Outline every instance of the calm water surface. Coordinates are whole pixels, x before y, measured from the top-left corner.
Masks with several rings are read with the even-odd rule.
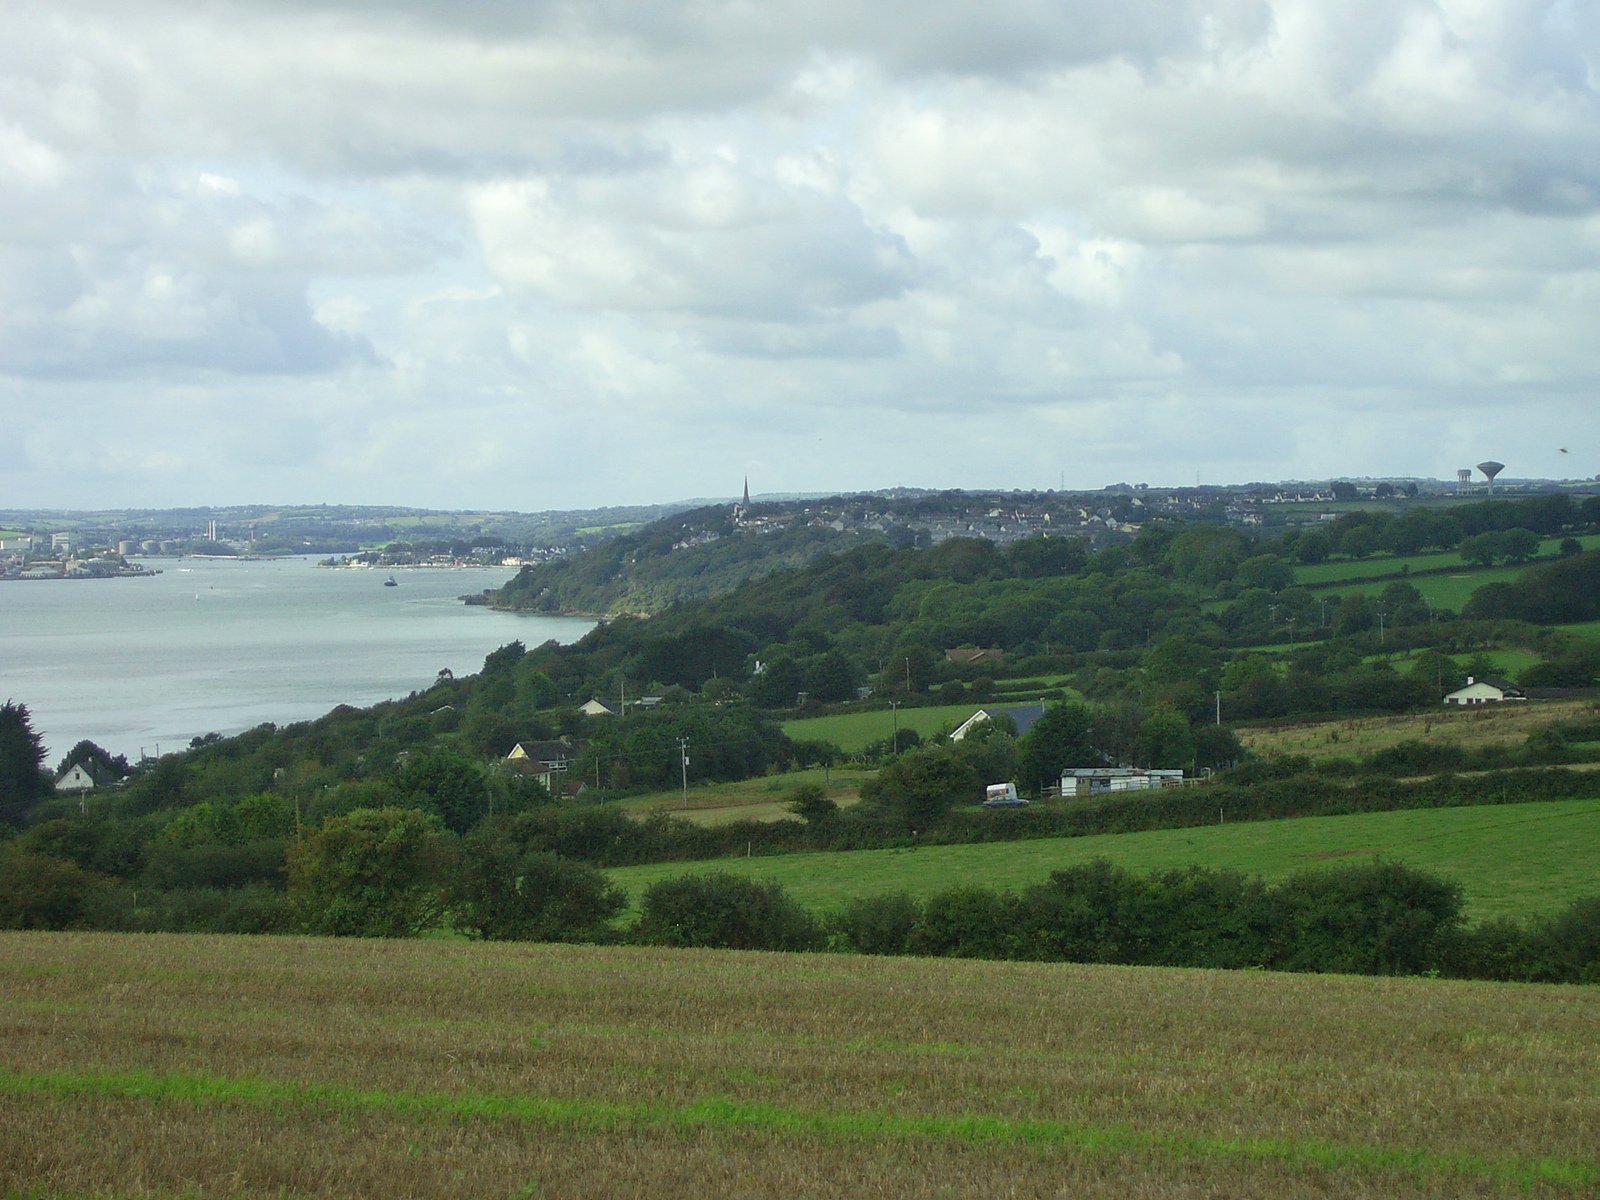
[[[459,675],[479,670],[485,654],[508,642],[576,641],[594,624],[588,619],[502,613],[462,604],[460,596],[505,583],[515,568],[395,571],[398,587],[384,587],[385,571],[321,569],[309,558],[244,562],[213,560],[150,560],[159,577],[99,580],[0,582],[0,698],[26,703],[53,765],[78,741],[88,737],[116,754],[178,750],[203,732],[235,733],[267,721],[281,724],[319,716],[338,704],[367,705],[427,687],[444,667]]]

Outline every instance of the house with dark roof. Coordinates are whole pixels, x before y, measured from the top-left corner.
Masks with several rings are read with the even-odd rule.
[[[954,730],[950,736],[952,741],[961,741],[977,724],[994,719],[998,715],[1009,717],[1016,727],[1016,735],[1020,736],[1025,733],[1044,715],[1045,705],[1041,703],[981,708]]]
[[[557,741],[518,742],[502,761],[508,770],[537,779],[554,794],[558,789],[565,774],[571,767],[582,747],[577,743]]]

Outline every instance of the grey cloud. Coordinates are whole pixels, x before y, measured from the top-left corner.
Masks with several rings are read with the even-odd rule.
[[[1235,477],[1419,469],[1422,430],[1454,421],[1452,447],[1494,437],[1504,460],[1535,455],[1534,432],[1583,419],[1598,370],[1587,318],[1600,300],[1600,114],[1594,5],[1510,0],[1441,5],[1417,0],[1231,0],[1218,4],[1059,2],[761,5],[727,2],[236,0],[63,1],[8,9],[0,27],[0,384],[31,464],[58,464],[60,478],[0,463],[16,486],[115,489],[285,487],[362,500],[399,479],[435,492],[406,502],[557,504],[677,495],[713,461],[769,463],[771,488],[965,482],[980,458],[995,482],[1056,483],[1064,446],[1110,478],[1157,477],[1150,460],[1194,454]],[[133,405],[163,436],[104,433]],[[513,429],[568,449],[531,467]],[[929,439],[983,449],[955,463],[925,452]],[[253,439],[246,421],[291,432]],[[1365,429],[1380,414],[1403,439]]]

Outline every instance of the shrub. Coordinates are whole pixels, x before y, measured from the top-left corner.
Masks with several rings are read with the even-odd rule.
[[[1446,961],[1461,925],[1461,887],[1397,863],[1376,859],[1371,862],[1297,874],[1282,882],[1276,890],[1290,927],[1291,941],[1273,965],[1289,970],[1373,974],[1414,974],[1436,969]]]
[[[979,887],[957,887],[928,898],[907,941],[912,954],[1001,959],[1016,957],[1017,925],[1020,910],[1015,895]]]
[[[86,908],[92,905],[93,897],[106,887],[105,881],[68,860],[0,847],[0,928],[61,930],[84,924]]]
[[[477,830],[466,842],[462,862],[451,889],[456,925],[488,940],[579,941],[606,940],[608,922],[624,908],[627,899],[597,868],[546,852],[523,849],[500,826]]]
[[[816,920],[775,883],[759,883],[724,871],[660,881],[646,890],[641,906],[642,914],[634,934],[639,941],[664,946],[795,951],[821,949],[823,933]]]
[[[909,894],[902,892],[872,897],[863,897],[852,900],[829,920],[830,943],[837,948],[870,955],[904,955],[912,953],[912,934],[923,914],[920,906]]]
[[[330,820],[291,845],[288,857],[288,898],[296,923],[308,933],[354,936],[413,936],[437,924],[444,911],[443,885],[453,856],[451,842],[438,817],[409,808],[360,809]]]
[[[236,934],[275,934],[289,931],[293,925],[284,893],[268,886],[251,885],[226,888],[181,888],[172,890],[109,888],[95,894],[85,905],[83,925],[93,928],[125,931]]]
[[[1555,917],[1534,921],[1530,938],[1532,960],[1527,978],[1555,982],[1600,983],[1600,894],[1578,899]]]

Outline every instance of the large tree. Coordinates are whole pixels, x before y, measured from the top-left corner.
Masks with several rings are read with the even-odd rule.
[[[299,925],[308,933],[376,937],[414,936],[440,923],[444,910],[444,887],[454,856],[454,843],[437,816],[411,808],[358,809],[330,820],[291,846],[288,858],[288,899]]]
[[[626,897],[594,866],[525,847],[513,823],[482,826],[468,838],[452,890],[457,925],[489,940],[563,941],[604,939],[606,923],[625,907]]]
[[[1063,702],[1051,706],[1018,741],[1020,780],[1027,789],[1041,790],[1057,782],[1066,768],[1101,765],[1101,755],[1094,745],[1091,736],[1094,714],[1088,706],[1078,702]]]
[[[7,700],[0,708],[0,821],[19,827],[29,810],[47,795],[48,783],[42,772],[46,752],[41,739],[33,729],[26,705]]]

